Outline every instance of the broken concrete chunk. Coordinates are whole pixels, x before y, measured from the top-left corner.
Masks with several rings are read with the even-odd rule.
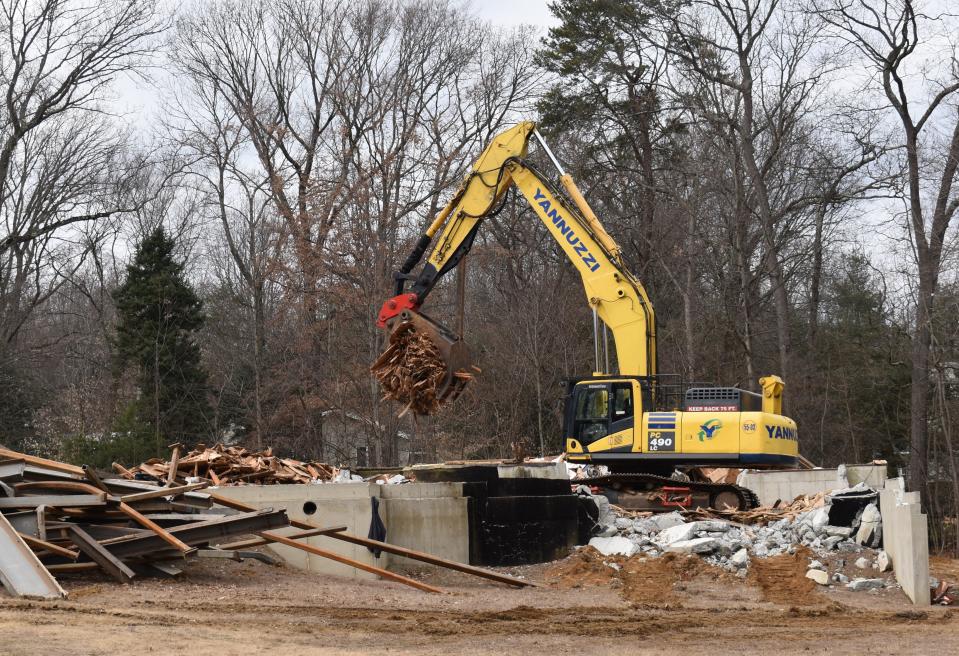
[[[674,542],[666,546],[666,551],[674,553],[695,554],[709,553],[717,549],[720,543],[718,539],[706,537]]]
[[[836,583],[844,584],[849,583],[850,578],[839,572],[835,572],[832,578]]]
[[[749,559],[748,551],[743,547],[730,557],[729,563],[737,568],[747,567]]]
[[[871,567],[871,563],[868,559],[864,557],[859,557],[855,562],[855,566],[860,569],[867,569]]]
[[[806,574],[806,577],[816,582],[817,584],[825,586],[829,585],[829,576],[827,572],[819,569],[809,569]]]
[[[619,517],[615,519],[614,523],[614,527],[620,531],[625,531],[631,528],[633,524],[632,520],[625,518]]]
[[[680,512],[674,511],[669,513],[652,516],[648,521],[654,526],[656,531],[661,531],[674,526],[684,525],[685,521]]]
[[[874,535],[881,525],[881,516],[877,506],[870,502],[864,509],[860,518],[860,524],[856,536],[856,542],[860,544],[872,544]]]
[[[821,570],[825,571],[825,565],[821,562],[817,560],[812,560],[809,564],[809,569]]]
[[[845,538],[851,537],[853,533],[852,527],[843,527],[826,525],[822,527],[821,532],[829,536],[839,536]]]
[[[813,512],[810,519],[812,527],[815,529],[820,529],[828,524],[830,506],[826,505]]]
[[[636,553],[638,547],[633,542],[626,538],[615,536],[617,537],[594,537],[589,541],[589,545],[605,556],[618,555],[629,557]]]
[[[846,585],[847,590],[860,591],[878,589],[885,587],[885,581],[882,579],[874,579],[856,578]]]
[[[831,536],[822,541],[822,547],[828,550],[834,549],[843,539],[841,536]]]
[[[697,521],[668,528],[660,532],[655,541],[660,545],[667,546],[676,542],[692,540],[695,535],[701,532],[724,532],[728,530],[729,526],[727,522],[715,520],[706,520],[702,521]]]
[[[892,570],[892,563],[888,553],[883,550],[878,553],[876,560],[876,565],[877,569],[881,572],[886,572]]]

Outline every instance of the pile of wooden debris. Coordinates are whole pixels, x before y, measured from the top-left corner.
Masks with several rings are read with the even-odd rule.
[[[306,537],[323,536],[518,587],[533,585],[527,581],[346,532],[346,526],[320,526],[288,518],[285,509],[259,509],[232,499],[221,492],[200,492],[208,482],[161,486],[147,481],[111,478],[87,466],[81,467],[0,448],[0,582],[12,596],[55,600],[68,596],[57,579],[67,574],[100,569],[122,583],[144,575],[177,576],[187,556],[233,559],[252,558],[273,562],[269,555],[247,549],[270,543],[277,543],[347,565],[426,592],[442,592],[439,588],[301,541]]]
[[[800,514],[823,506],[828,493],[823,492],[813,495],[804,495],[797,497],[790,503],[783,506],[779,500],[772,507],[760,507],[742,511],[736,510],[719,510],[708,508],[698,508],[682,513],[688,517],[698,519],[723,519],[743,524],[766,524],[783,519],[793,520]]]
[[[434,415],[444,403],[456,397],[467,383],[474,378],[472,373],[462,369],[448,373],[449,365],[429,336],[417,330],[412,323],[406,322],[398,326],[390,336],[389,345],[371,367],[371,371],[384,391],[384,398],[400,402],[405,405],[399,416],[411,411],[418,415]]]
[[[165,461],[155,457],[129,470],[117,463],[113,463],[114,470],[124,478],[129,479],[148,477],[171,484],[187,482],[187,478],[206,481],[215,486],[253,484],[307,483],[332,480],[339,473],[339,469],[324,463],[283,458],[274,455],[271,447],[261,451],[249,451],[242,447],[217,444],[210,448],[201,444],[191,451],[181,456],[183,446],[174,443],[170,460]]]
[[[230,555],[209,548],[210,542],[222,542],[252,533],[270,535],[265,532],[290,525],[285,510],[251,509],[238,513],[226,508],[217,508],[212,495],[199,492],[207,483],[161,487],[148,482],[108,478],[90,468],[39,458],[0,448],[0,579],[11,595],[47,599],[66,597],[56,578],[73,572],[100,569],[122,583],[144,574],[178,575],[178,565],[187,555]],[[249,556],[268,560],[263,553]]]

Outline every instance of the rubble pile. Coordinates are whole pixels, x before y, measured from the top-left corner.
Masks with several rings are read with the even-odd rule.
[[[275,456],[270,448],[260,451],[250,451],[242,447],[219,444],[209,447],[202,444],[180,457],[180,445],[172,445],[173,452],[169,461],[153,458],[129,470],[117,463],[113,463],[114,470],[125,479],[144,479],[177,483],[206,481],[215,486],[227,485],[307,483],[336,480],[342,471],[323,462],[303,461]],[[350,479],[348,471],[345,476]]]
[[[619,512],[602,496],[592,496],[599,510],[599,518],[589,545],[604,555],[657,557],[668,553],[696,555],[708,563],[745,578],[754,559],[765,559],[806,550],[810,553],[806,576],[822,586],[841,584],[853,591],[877,589],[897,584],[890,574],[891,564],[887,554],[877,549],[881,543],[882,517],[875,502],[876,492],[861,484],[856,487],[811,497],[801,497],[783,508],[762,508],[741,512],[697,510],[638,517]],[[589,494],[588,488],[580,486],[578,494]],[[846,575],[854,563],[856,576]],[[835,525],[838,519],[849,525]]]

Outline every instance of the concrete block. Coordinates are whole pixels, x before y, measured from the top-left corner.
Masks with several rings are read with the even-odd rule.
[[[674,542],[668,545],[665,550],[668,552],[686,554],[698,554],[709,553],[716,550],[720,546],[720,542],[717,538],[704,537]]]
[[[846,588],[853,591],[860,591],[883,588],[886,582],[882,579],[873,579],[857,578],[846,584]]]
[[[618,555],[629,557],[638,552],[638,546],[628,539],[617,536],[615,537],[594,537],[589,542],[589,546],[595,549],[605,556]]]
[[[926,606],[930,604],[930,593],[928,584],[929,570],[928,537],[927,516],[921,512],[918,492],[905,492],[904,481],[900,478],[888,481],[885,487],[880,493],[880,506],[882,514],[883,536],[884,549],[890,559],[897,581],[915,605]]]
[[[565,460],[555,462],[528,462],[520,464],[501,464],[497,466],[497,474],[499,478],[535,478],[548,479],[569,480],[569,476]]]
[[[828,573],[822,570],[816,569],[809,569],[806,574],[806,577],[814,581],[819,585],[828,586],[830,578]]]
[[[876,563],[876,567],[881,572],[885,572],[891,570],[891,563],[890,559],[888,555],[885,551],[880,551],[877,556]]]
[[[741,548],[730,558],[729,562],[736,567],[739,568],[747,566],[749,562],[749,558],[747,549]]]

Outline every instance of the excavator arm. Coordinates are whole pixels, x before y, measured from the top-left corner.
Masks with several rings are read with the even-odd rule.
[[[457,266],[470,249],[483,219],[493,213],[512,184],[516,186],[580,274],[586,296],[596,318],[604,323],[613,335],[620,375],[654,376],[656,372],[656,343],[654,311],[643,286],[623,265],[619,247],[602,226],[569,175],[565,173],[531,122],[524,122],[496,136],[476,161],[453,197],[426,230],[399,271],[395,273],[396,295],[384,304],[378,318],[378,326],[395,328],[398,320],[415,323],[418,330],[430,333],[450,369],[449,382],[455,381],[452,372],[465,365],[468,357],[458,337],[418,311],[438,281]],[[535,136],[559,171],[562,190],[555,186],[526,160],[529,141]],[[435,238],[436,242],[427,261],[417,275],[411,274]],[[405,290],[406,282],[412,282],[411,289]]]

